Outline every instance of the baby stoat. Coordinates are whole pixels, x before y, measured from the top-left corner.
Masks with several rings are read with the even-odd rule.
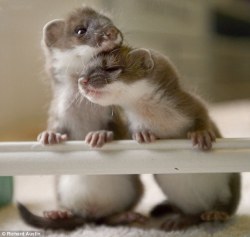
[[[117,105],[123,108],[128,118],[130,125],[130,129],[133,135],[133,139],[139,142],[151,142],[157,139],[172,139],[190,138],[193,144],[198,146],[202,150],[210,150],[216,137],[221,137],[219,130],[209,116],[208,112],[203,102],[196,96],[183,89],[179,82],[179,76],[176,70],[168,58],[157,52],[145,49],[133,49],[123,46],[109,53],[103,53],[92,59],[82,74],[79,80],[79,91],[92,102],[104,106]],[[155,175],[156,180],[159,185],[168,198],[168,210],[174,210],[178,215],[167,219],[161,227],[166,230],[178,229],[201,223],[203,221],[222,221],[226,219],[231,215],[235,213],[239,200],[240,194],[240,174],[227,173],[215,174],[210,173],[206,174],[163,174]],[[161,211],[159,207],[153,211],[154,215]]]
[[[56,144],[68,140],[84,140],[94,147],[102,145],[113,138],[118,139],[125,139],[125,134],[122,128],[123,126],[117,114],[113,114],[112,107],[102,107],[90,102],[79,94],[78,89],[78,79],[81,72],[86,66],[90,59],[99,53],[109,51],[122,44],[123,37],[120,31],[117,29],[109,18],[88,7],[82,7],[72,12],[64,19],[51,21],[44,27],[42,44],[46,57],[46,67],[51,79],[53,97],[49,111],[48,128],[38,136],[38,141],[44,144]],[[98,221],[105,219],[104,223],[113,224],[113,222],[118,223],[114,216],[118,214],[129,210],[133,208],[141,197],[142,191],[142,187],[138,175],[107,175],[103,176],[69,175],[63,175],[58,178],[57,186],[58,200],[61,207],[72,213],[73,217],[67,212],[62,211],[46,212],[46,218],[36,216],[31,213],[23,206],[19,204],[19,208],[22,218],[29,224],[40,228],[49,229],[71,229],[83,224],[85,220]]]
[[[106,139],[108,140],[113,137],[113,132],[109,131],[109,126],[113,128],[114,118],[111,117],[112,109],[93,105],[81,97],[77,89],[77,82],[79,75],[90,59],[100,52],[111,50],[122,44],[123,38],[122,33],[117,29],[109,18],[88,7],[83,7],[77,9],[69,14],[66,19],[54,20],[46,24],[43,30],[42,46],[46,57],[46,68],[51,78],[53,97],[49,111],[48,130],[42,133],[38,136],[38,140],[44,144],[51,144],[58,143],[67,139],[72,140],[82,140],[92,130],[102,130],[106,129],[106,133],[98,138],[106,138],[98,141],[94,135],[92,139],[85,139],[91,146],[102,146]],[[124,136],[120,134],[116,130],[116,135]]]

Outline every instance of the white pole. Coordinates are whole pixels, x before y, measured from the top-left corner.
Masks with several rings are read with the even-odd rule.
[[[66,142],[60,145],[44,146],[36,142],[4,142],[0,143],[0,175],[30,175],[53,174],[122,174],[145,173],[183,173],[218,172],[243,172],[250,171],[250,139],[218,139],[212,151],[207,152],[203,152],[193,148],[189,140],[161,140],[151,144],[138,144],[133,141],[117,141],[107,144],[102,149],[91,149],[81,141]]]

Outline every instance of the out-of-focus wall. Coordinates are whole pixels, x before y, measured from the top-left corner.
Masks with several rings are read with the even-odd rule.
[[[149,0],[108,0],[116,11],[114,11],[117,21],[127,33],[126,38],[128,41],[139,47],[149,47],[160,51],[170,57],[178,69],[182,77],[182,82],[190,89],[196,91],[211,102],[226,100],[250,98],[250,69],[249,65],[250,59],[250,1],[244,0],[180,0],[176,1],[170,0],[157,0],[153,1]],[[228,35],[221,35],[215,31],[219,24],[226,31],[235,31],[233,37]],[[242,32],[244,29],[249,36],[247,37],[237,37],[237,31]],[[216,13],[222,15],[219,22]]]
[[[154,1],[148,0],[129,0],[125,1],[121,0],[109,0],[116,11],[114,12],[117,22],[121,24],[121,28],[126,32],[126,40],[134,45],[138,47],[145,47],[157,50],[165,54],[174,62],[183,78],[183,82],[191,86],[196,89],[200,87],[209,80],[211,73],[208,66],[209,62],[208,51],[210,30],[208,27],[211,4],[205,0],[180,0],[176,1],[168,0],[158,0]]]

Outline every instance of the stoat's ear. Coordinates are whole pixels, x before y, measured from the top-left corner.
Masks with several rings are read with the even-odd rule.
[[[135,59],[140,61],[141,63],[141,65],[144,69],[149,70],[153,69],[154,65],[154,61],[153,61],[151,53],[148,49],[140,48],[139,49],[135,49],[130,52],[129,55],[131,57]]]
[[[43,31],[43,43],[48,47],[56,46],[56,44],[62,36],[64,32],[65,25],[65,21],[60,19],[56,19],[49,22],[44,26]]]

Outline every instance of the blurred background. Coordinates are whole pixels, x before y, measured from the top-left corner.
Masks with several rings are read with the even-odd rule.
[[[47,111],[50,98],[50,91],[47,83],[48,79],[44,71],[44,59],[40,44],[42,28],[50,20],[62,17],[74,8],[85,3],[108,12],[112,17],[115,23],[124,33],[126,43],[138,47],[146,47],[155,49],[169,56],[181,73],[185,85],[202,95],[209,103],[250,98],[250,1],[244,0],[179,0],[175,1],[169,0],[93,0],[89,1],[71,0],[42,0],[0,0],[0,110],[0,140],[34,140],[38,132],[46,127]]]

